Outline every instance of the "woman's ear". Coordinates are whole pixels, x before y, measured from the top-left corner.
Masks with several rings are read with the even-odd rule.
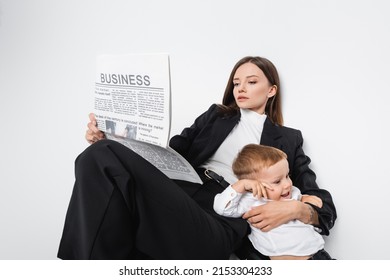
[[[267,96],[269,98],[270,98],[276,95],[277,91],[277,87],[278,86],[274,85],[270,88],[270,90]]]

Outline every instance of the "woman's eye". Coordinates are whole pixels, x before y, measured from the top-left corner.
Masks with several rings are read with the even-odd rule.
[[[234,88],[235,87],[239,85],[239,83],[233,83]]]
[[[258,82],[256,81],[249,81],[249,84],[256,84]]]

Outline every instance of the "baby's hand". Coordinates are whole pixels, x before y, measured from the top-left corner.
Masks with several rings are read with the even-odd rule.
[[[258,199],[259,198],[263,197],[268,198],[266,190],[267,188],[273,190],[270,186],[267,185],[256,180],[246,179],[242,179],[233,184],[232,187],[234,189],[240,193],[248,192],[252,192],[254,197],[255,195]]]

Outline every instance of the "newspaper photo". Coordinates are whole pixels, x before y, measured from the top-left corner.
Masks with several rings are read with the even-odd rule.
[[[136,152],[159,169],[170,178],[200,183],[202,182],[195,170],[183,157],[168,146],[170,136],[171,116],[171,96],[169,56],[165,54],[127,54],[123,55],[101,55],[97,57],[94,102],[94,111],[98,128],[105,133],[107,138],[117,141]]]

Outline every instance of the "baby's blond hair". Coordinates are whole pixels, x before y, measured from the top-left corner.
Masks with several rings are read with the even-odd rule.
[[[259,173],[264,169],[269,167],[284,159],[287,159],[287,155],[282,151],[274,147],[257,144],[249,144],[244,146],[235,159],[232,166],[234,174],[240,179],[254,179],[255,174]]]

